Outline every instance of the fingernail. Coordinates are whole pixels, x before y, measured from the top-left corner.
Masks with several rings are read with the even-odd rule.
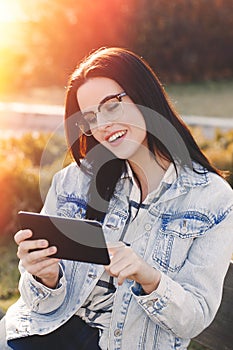
[[[56,253],[57,249],[55,246],[51,246],[53,247],[50,247],[49,251],[51,252],[49,253]]]
[[[40,245],[44,247],[48,246],[47,245],[47,241],[43,240],[41,242],[40,240]]]

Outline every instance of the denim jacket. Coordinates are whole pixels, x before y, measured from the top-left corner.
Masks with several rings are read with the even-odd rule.
[[[144,294],[140,285],[128,278],[116,291],[109,332],[100,338],[101,349],[116,350],[124,349],[151,350],[186,349],[191,338],[196,336],[211,323],[220,304],[224,279],[233,250],[233,191],[223,178],[194,163],[195,167],[201,174],[184,167],[180,170],[176,179],[169,188],[157,200],[152,202],[141,218],[139,226],[129,225],[124,238],[139,255],[153,267],[160,270],[162,275],[158,288],[149,295]],[[19,264],[21,275],[19,286],[21,296],[17,302],[9,308],[6,317],[7,340],[34,334],[46,334],[61,326],[79,309],[93,289],[105,268],[100,265],[63,260],[60,264],[60,280],[56,289],[51,289],[39,283]],[[51,187],[48,193],[42,213],[70,217],[85,217],[87,194],[90,177],[89,172],[84,172],[74,163],[54,175]],[[103,223],[104,233],[108,242],[117,241],[120,237],[128,216],[128,205],[130,186],[128,177],[122,176],[118,182]]]

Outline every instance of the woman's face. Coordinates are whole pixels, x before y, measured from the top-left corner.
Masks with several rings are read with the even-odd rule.
[[[120,94],[124,91],[118,83],[111,79],[103,77],[97,77],[90,79],[82,85],[80,87],[77,92],[77,98],[80,109],[85,118],[93,123],[97,115],[97,123],[91,128],[94,138],[112,152],[119,159],[137,160],[137,157],[142,157],[141,146],[142,145],[146,146],[146,127],[144,118],[137,107],[127,95],[123,96],[121,102],[117,103],[117,97],[108,101],[108,96]],[[86,112],[97,112],[96,116]],[[106,103],[102,103],[105,99]]]

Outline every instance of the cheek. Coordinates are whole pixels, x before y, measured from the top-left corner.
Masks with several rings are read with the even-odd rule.
[[[138,140],[142,140],[141,141],[145,139],[146,135],[146,130],[144,125],[139,125],[135,127],[134,127],[132,131],[132,135]]]
[[[144,143],[143,142],[146,138],[147,134],[146,125],[144,119],[139,119],[138,118],[137,123],[133,124],[135,125],[131,124],[131,135],[134,140],[140,143]]]
[[[96,141],[100,143],[104,142],[103,141],[103,139],[101,137],[101,133],[98,131],[96,131],[93,136]]]
[[[142,127],[144,125],[145,127],[145,122],[143,114],[141,112],[137,106],[133,103],[127,103],[123,105],[123,111],[124,119],[129,122]]]

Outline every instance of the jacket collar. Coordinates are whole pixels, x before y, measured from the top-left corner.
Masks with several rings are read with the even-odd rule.
[[[185,166],[176,165],[177,173],[176,172],[173,163],[171,163],[161,181],[162,182],[168,184],[172,184],[172,183],[178,187],[189,187],[204,186],[210,183],[208,170],[201,165],[193,161],[193,169],[185,165]],[[133,175],[132,170],[128,162],[126,162],[126,171],[121,175],[121,179],[125,179],[128,178],[133,181]]]
[[[193,162],[193,169],[189,169],[191,168],[187,166],[180,167],[178,171],[177,186],[178,187],[190,187],[205,186],[209,184],[210,183],[210,179],[208,170],[201,165],[195,162]]]

